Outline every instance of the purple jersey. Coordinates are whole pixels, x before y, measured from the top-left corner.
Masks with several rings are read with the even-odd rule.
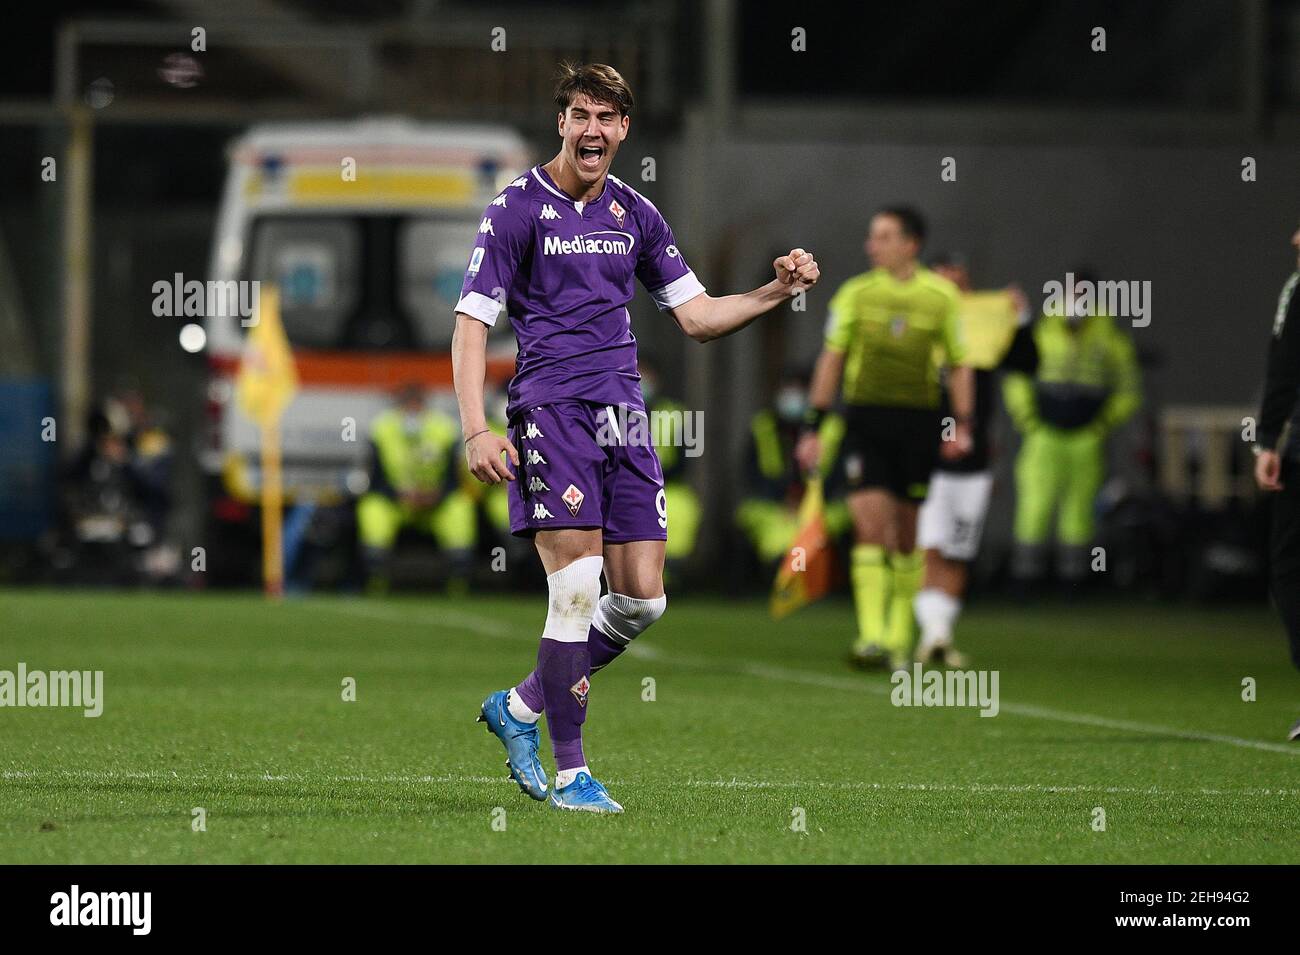
[[[509,386],[507,413],[513,417],[520,409],[574,399],[644,411],[636,360],[636,344],[627,307],[634,294],[634,277],[648,290],[661,310],[677,307],[705,290],[684,260],[664,218],[650,201],[611,175],[599,198],[584,205],[562,192],[539,166],[514,181],[485,209],[456,310],[492,326],[504,303],[514,327],[519,344],[516,372]]]

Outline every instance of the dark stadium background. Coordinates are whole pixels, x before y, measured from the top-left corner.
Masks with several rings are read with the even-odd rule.
[[[949,926],[1045,937],[1146,917],[1230,916],[1266,930],[1295,886],[1267,885],[1257,866],[1300,863],[1297,682],[1262,543],[1270,518],[1241,419],[1258,414],[1270,334],[1300,218],[1300,0],[923,0],[901,4],[748,0],[53,0],[5,6],[0,56],[0,866],[45,864],[50,884],[18,870],[0,905],[6,927],[50,926],[52,893],[153,887],[155,934],[197,924],[182,865],[201,864],[971,864],[979,870],[874,880],[869,912]],[[534,667],[552,604],[539,560],[523,542],[502,565],[480,545],[469,583],[448,571],[455,557],[417,533],[400,541],[390,594],[356,539],[356,468],[337,426],[355,414],[358,435],[406,381],[449,373],[446,355],[296,344],[298,365],[339,372],[281,423],[314,435],[337,499],[285,507],[285,536],[307,541],[283,591],[263,585],[259,490],[212,465],[261,453],[255,426],[232,411],[242,342],[234,322],[208,321],[207,351],[182,348],[185,319],[156,316],[154,283],[175,276],[300,277],[251,221],[214,242],[232,142],[257,126],[335,123],[306,176],[302,130],[248,149],[236,167],[249,208],[281,227],[277,198],[340,218],[357,202],[366,223],[306,223],[295,250],[350,264],[320,233],[363,233],[367,287],[347,301],[345,339],[393,318],[445,329],[483,207],[511,176],[556,152],[553,76],[561,60],[613,63],[636,92],[630,134],[611,170],[661,208],[688,263],[715,295],[769,282],[773,258],[799,245],[815,251],[822,277],[801,311],[779,306],[737,335],[697,346],[638,289],[632,326],[667,395],[704,417],[704,447],[688,478],[704,504],[698,544],[684,566],[667,564],[665,616],[590,680],[583,757],[625,812],[596,820],[527,798],[509,777],[483,705]],[[962,252],[978,289],[1020,283],[1035,309],[1070,270],[1152,286],[1150,324],[1117,323],[1140,359],[1144,405],[1108,442],[1108,477],[1095,507],[1106,572],[1035,587],[1011,575],[1017,434],[999,410],[992,510],[952,639],[868,673],[870,615],[888,592],[890,630],[908,629],[910,561],[859,551],[857,588],[848,587],[849,541],[840,541],[838,590],[798,607],[810,584],[784,539],[770,548],[788,586],[776,589],[734,520],[746,493],[750,423],[820,351],[831,294],[867,266],[862,243],[873,211],[907,202],[930,220],[929,253]],[[222,879],[213,912],[240,931],[261,904],[300,942],[325,898],[310,879]],[[161,547],[121,531],[139,516],[117,479],[139,461],[171,460]],[[428,910],[426,890],[408,906],[382,877],[365,879],[385,917]],[[447,121],[495,126],[497,145],[456,132],[455,162],[438,167]],[[170,440],[170,454],[149,455],[132,410],[136,396]],[[341,146],[369,149],[356,192],[336,170]],[[466,884],[497,910],[517,899],[476,878]],[[531,157],[506,171],[491,160],[521,140]],[[769,527],[793,533],[794,479],[785,506]],[[1176,890],[1189,898],[1153,906],[1131,896]],[[1071,865],[1044,879],[1021,866]],[[241,433],[213,442],[214,419]],[[416,206],[374,209],[393,193]]]
[[[136,382],[178,443],[170,534],[183,543],[201,538],[207,501],[190,446],[202,423],[204,358],[180,351],[174,329],[149,311],[155,278],[205,273],[228,140],[253,121],[386,114],[507,122],[524,132],[541,160],[555,145],[547,79],[558,59],[606,59],[624,70],[641,101],[614,171],[633,181],[641,156],[657,159],[657,181],[642,185],[674,224],[681,244],[711,291],[737,291],[762,281],[773,253],[797,243],[815,249],[825,277],[807,312],[775,314],[747,333],[703,349],[691,344],[640,295],[633,316],[638,337],[664,370],[666,389],[706,414],[708,433],[696,481],[707,505],[696,570],[737,558],[731,523],[748,417],[768,398],[783,370],[808,366],[816,354],[829,291],[865,266],[860,245],[869,213],[884,202],[915,202],[931,220],[931,249],[964,251],[980,287],[1019,281],[1034,299],[1043,283],[1085,263],[1105,277],[1153,282],[1153,322],[1130,332],[1143,361],[1145,406],[1112,446],[1113,493],[1127,495],[1105,530],[1146,549],[1121,584],[1139,590],[1262,598],[1257,501],[1247,490],[1225,503],[1188,501],[1162,487],[1159,436],[1163,411],[1174,406],[1257,407],[1266,337],[1278,289],[1295,264],[1287,244],[1300,208],[1295,152],[1300,136],[1300,3],[1210,2],[916,4],[391,2],[365,4],[256,1],[222,3],[161,2],[29,4],[0,35],[0,275],[13,305],[0,314],[0,380],[46,382],[49,406],[73,438],[91,400],[118,381]],[[82,379],[69,382],[64,333],[63,187],[40,183],[40,157],[65,154],[69,108],[100,75],[114,80],[114,101],[93,113],[91,335]],[[46,580],[39,540],[54,514],[54,459],[0,485],[0,582]],[[184,48],[190,25],[206,25],[210,40],[199,85],[183,91],[157,81],[166,54]],[[1006,453],[981,572],[996,579],[1010,534]],[[323,56],[303,40],[370,49],[379,79],[360,84],[346,57]],[[0,406],[0,433],[7,442],[32,424],[32,407]],[[508,27],[512,52],[503,57],[487,50],[492,26]],[[762,586],[762,582],[708,574],[700,585]],[[940,183],[940,160],[956,157],[958,182]],[[791,27],[807,29],[808,53],[790,51]],[[1171,471],[1203,471],[1195,446]],[[1106,27],[1107,51],[1090,51],[1089,31]],[[1241,160],[1257,160],[1257,182],[1242,182]]]

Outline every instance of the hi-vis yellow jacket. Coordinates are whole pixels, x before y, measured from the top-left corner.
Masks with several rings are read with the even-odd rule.
[[[372,476],[372,489],[382,493],[388,489],[396,492],[431,491],[446,487],[455,478],[453,455],[458,450],[459,428],[450,417],[440,412],[428,410],[421,414],[418,429],[413,435],[406,432],[402,411],[391,407],[378,415],[371,425],[370,432],[380,474]]]
[[[1090,427],[1104,434],[1126,421],[1141,405],[1140,375],[1132,343],[1108,315],[1099,314],[1081,318],[1077,327],[1072,329],[1063,315],[1043,315],[1032,330],[1039,357],[1037,374],[1033,377],[1020,373],[1006,374],[1003,386],[1005,404],[1017,428],[1023,432],[1042,424],[1063,429]]]

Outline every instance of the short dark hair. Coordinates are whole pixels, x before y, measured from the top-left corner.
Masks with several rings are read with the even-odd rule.
[[[577,64],[565,62],[559,67],[554,96],[555,102],[561,112],[566,112],[575,97],[584,95],[597,102],[611,106],[622,116],[629,115],[634,103],[633,95],[626,81],[616,69],[606,64]]]
[[[872,216],[885,215],[895,218],[899,223],[904,234],[916,240],[919,246],[923,246],[927,235],[927,226],[924,218],[916,209],[910,206],[901,205],[897,206],[886,206],[878,209]]]

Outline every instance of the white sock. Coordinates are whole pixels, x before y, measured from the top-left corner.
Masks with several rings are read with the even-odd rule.
[[[916,617],[921,630],[921,644],[927,646],[949,646],[952,641],[952,629],[961,608],[961,601],[941,590],[934,588],[927,588],[920,591],[915,598],[914,605]]]
[[[512,688],[508,693],[507,702],[507,708],[510,715],[520,722],[531,724],[536,723],[542,714],[533,711],[522,701],[516,689]]]
[[[575,768],[566,770],[557,770],[555,785],[557,789],[563,788],[571,784],[579,773],[586,773],[590,776],[590,771],[586,765]]]
[[[603,557],[598,554],[577,559],[548,576],[548,611],[541,638],[572,643],[586,643],[591,625],[600,597]]]

